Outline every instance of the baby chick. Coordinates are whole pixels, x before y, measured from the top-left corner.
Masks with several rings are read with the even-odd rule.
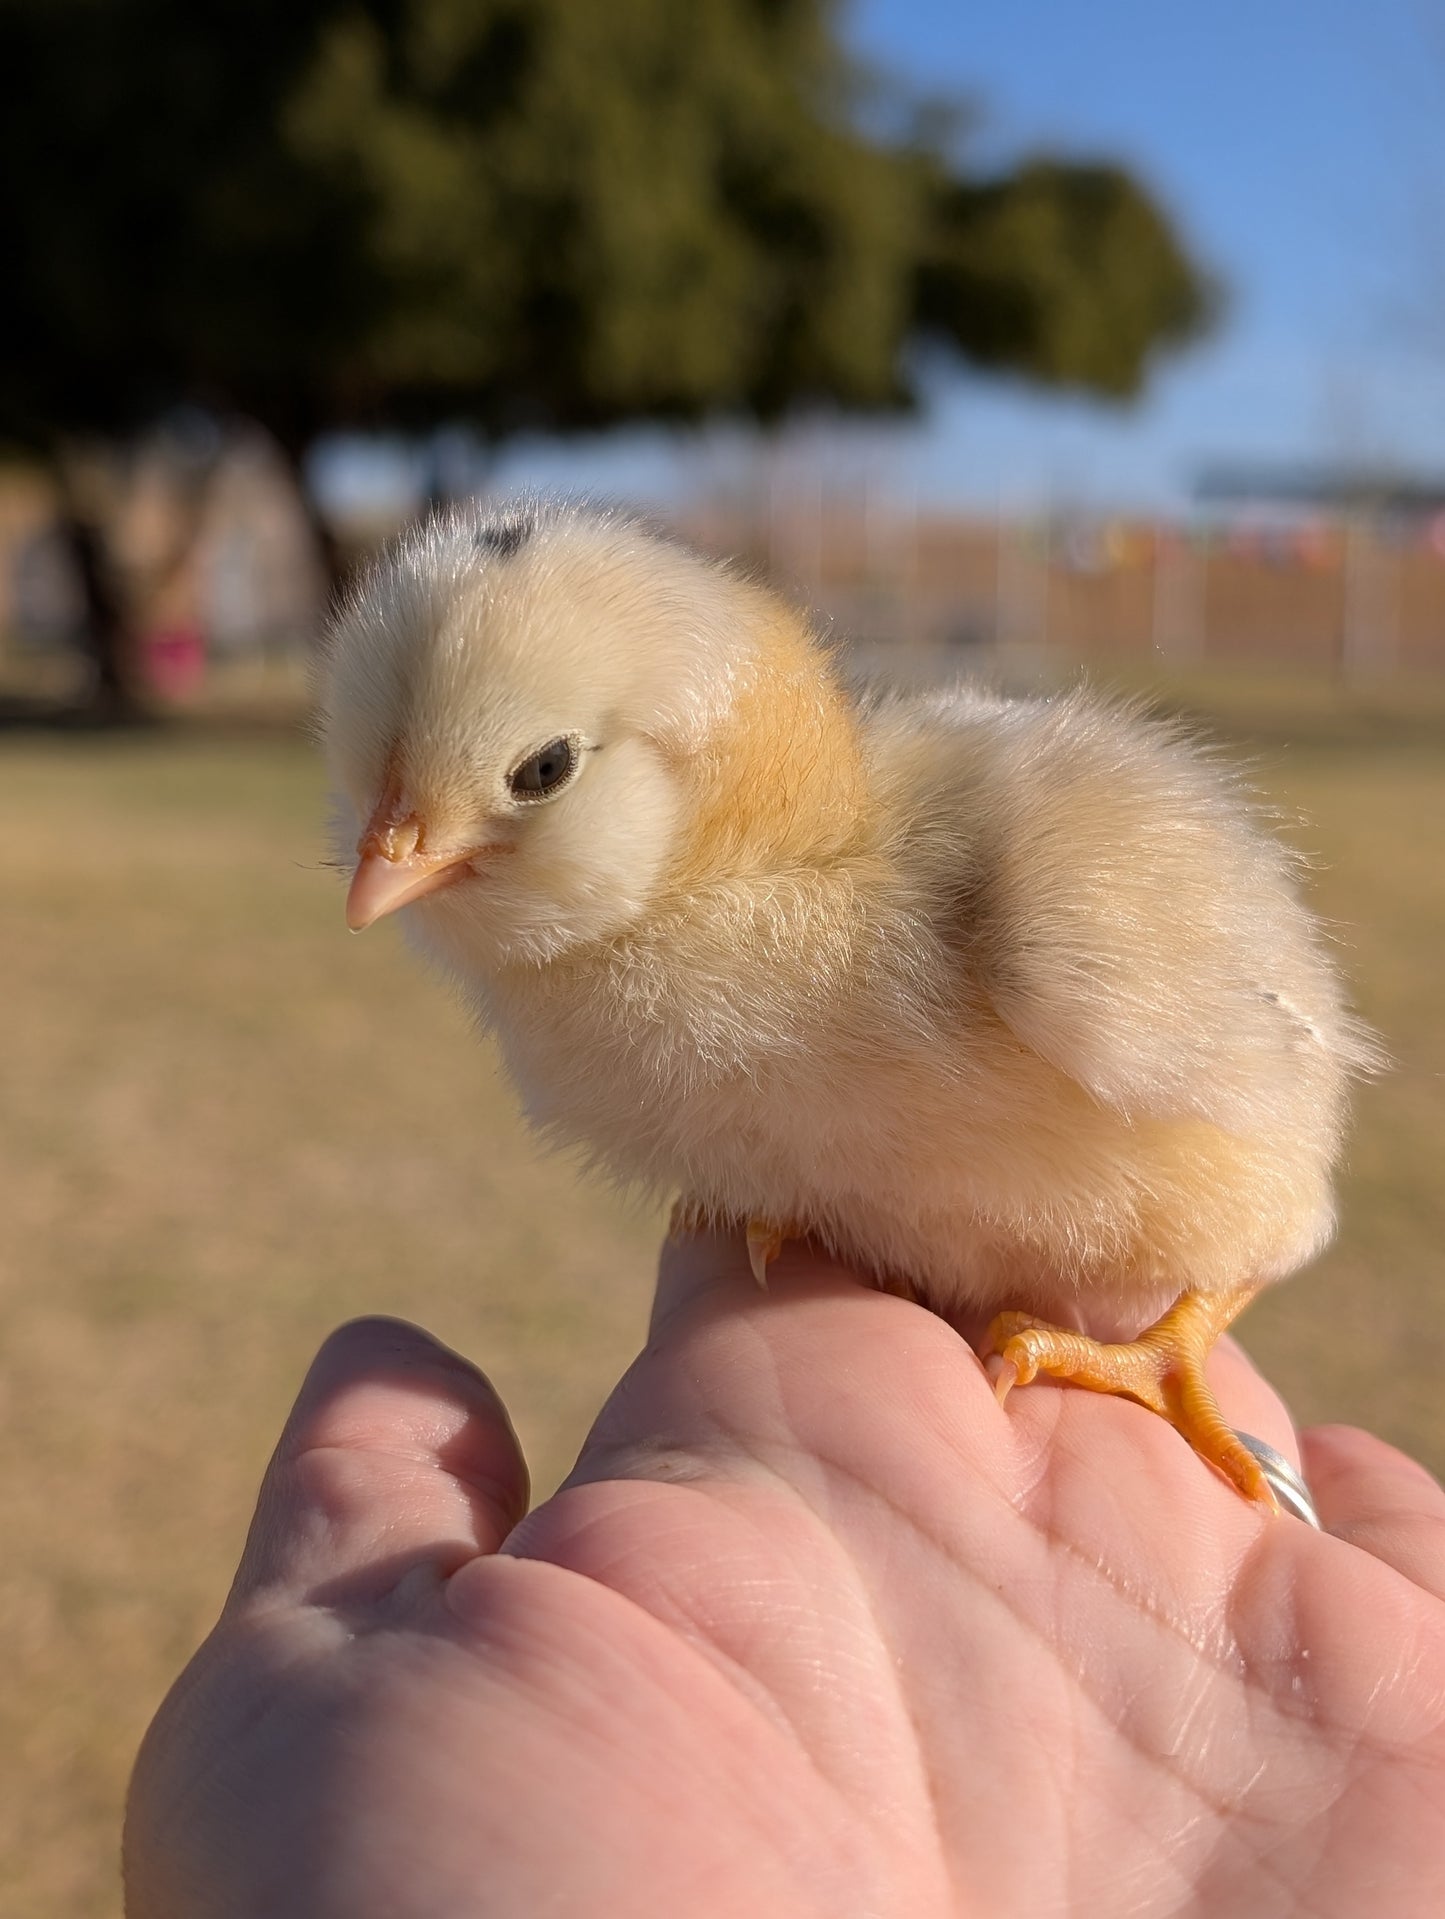
[[[1247,1495],[1271,1499],[1258,1465],[1225,1423],[1203,1378],[1208,1347],[1252,1296],[1315,1256],[1330,1237],[1347,1080],[1375,1062],[1371,1037],[1350,1015],[1287,852],[1260,826],[1229,774],[1172,728],[1084,693],[1021,701],[968,690],[861,702],[848,698],[807,620],[768,591],[626,516],[527,499],[491,516],[459,511],[412,534],[362,583],[338,618],[322,696],[330,767],[360,834],[346,914],[355,931],[400,908],[495,1033],[532,1122],[624,1182],[680,1193],[692,1217],[746,1222],[759,1275],[785,1235],[802,1235],[943,1313],[993,1312],[1001,1391],[1043,1372],[1132,1397],[1159,1412]],[[1079,1325],[1142,1336],[1106,1346],[1071,1328]]]

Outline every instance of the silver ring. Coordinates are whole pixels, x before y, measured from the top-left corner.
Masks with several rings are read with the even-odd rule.
[[[1282,1508],[1317,1530],[1322,1529],[1309,1489],[1297,1470],[1287,1458],[1266,1442],[1250,1434],[1236,1430],[1235,1435],[1259,1463],[1266,1479]]]

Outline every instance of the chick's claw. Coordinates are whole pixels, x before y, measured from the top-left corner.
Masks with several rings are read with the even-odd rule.
[[[750,1218],[747,1224],[746,1237],[750,1264],[756,1282],[763,1291],[768,1291],[767,1268],[779,1256],[786,1239],[803,1237],[801,1231],[791,1223],[775,1224],[762,1218]]]
[[[998,1315],[989,1329],[988,1344],[1001,1360],[994,1391],[1001,1405],[1016,1385],[1028,1385],[1041,1372],[1087,1389],[1129,1397],[1165,1419],[1199,1454],[1247,1498],[1278,1509],[1262,1468],[1223,1417],[1204,1372],[1207,1355],[1217,1337],[1258,1290],[1248,1287],[1217,1295],[1186,1293],[1156,1322],[1131,1343],[1107,1344],[1017,1311]]]
[[[746,1236],[749,1259],[754,1278],[761,1290],[768,1291],[767,1269],[770,1263],[778,1257],[783,1243],[783,1233],[765,1220],[750,1219],[747,1226]]]
[[[788,1239],[805,1237],[803,1230],[790,1222],[775,1223],[761,1216],[753,1216],[746,1221],[746,1243],[751,1270],[760,1290],[768,1291],[767,1271]],[[668,1230],[670,1236],[680,1238],[709,1232],[719,1225],[719,1216],[713,1208],[695,1199],[681,1197],[675,1201],[670,1215]]]

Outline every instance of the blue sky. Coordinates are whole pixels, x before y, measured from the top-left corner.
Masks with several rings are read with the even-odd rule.
[[[961,376],[940,382],[926,420],[905,426],[850,428],[830,437],[828,465],[866,469],[880,485],[928,503],[1082,504],[1177,509],[1200,465],[1221,458],[1277,462],[1365,459],[1445,472],[1445,0],[1215,0],[1207,8],[1155,0],[855,0],[844,15],[854,47],[918,86],[977,102],[972,152],[981,163],[1005,162],[1033,148],[1120,158],[1138,170],[1171,211],[1198,257],[1224,281],[1229,305],[1217,336],[1164,366],[1141,403],[1122,410]],[[695,465],[663,434],[635,433],[568,446],[520,445],[505,455],[500,480],[660,498],[673,494]],[[793,461],[819,457],[805,434]],[[725,443],[711,463],[742,457]]]
[[[1134,0],[1004,0],[992,6],[929,0],[866,0],[853,11],[855,44],[943,91],[975,91],[981,107],[980,151],[1004,159],[1033,147],[1118,155],[1150,182],[1229,294],[1226,317],[1215,338],[1165,367],[1142,404],[1125,412],[957,383],[915,445],[925,491],[949,491],[951,466],[995,468],[1002,483],[1167,500],[1181,493],[1199,462],[1220,455],[1265,460],[1372,458],[1445,470],[1445,4],[1432,0],[1221,0],[1205,7]]]

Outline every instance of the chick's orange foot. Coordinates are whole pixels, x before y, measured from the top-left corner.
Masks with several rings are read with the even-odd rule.
[[[1220,1294],[1185,1293],[1162,1317],[1130,1343],[1106,1344],[1017,1311],[1000,1314],[989,1328],[988,1348],[1003,1361],[995,1386],[1001,1404],[1015,1385],[1028,1385],[1041,1372],[1088,1389],[1127,1396],[1160,1415],[1248,1499],[1278,1507],[1260,1465],[1225,1420],[1205,1377],[1205,1361],[1216,1339],[1259,1290],[1252,1285]]]

